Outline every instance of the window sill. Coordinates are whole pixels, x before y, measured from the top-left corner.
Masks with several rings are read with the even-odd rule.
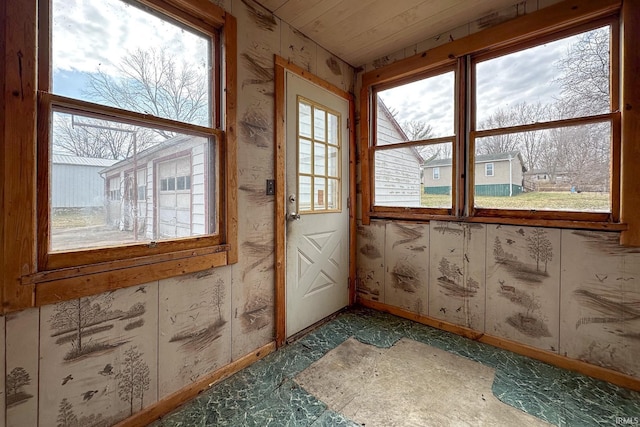
[[[617,223],[602,221],[583,221],[563,219],[520,218],[479,216],[471,217],[457,217],[449,215],[439,215],[409,212],[405,213],[395,212],[370,211],[369,218],[374,219],[389,219],[413,221],[443,221],[509,225],[534,226],[556,228],[579,229],[609,231],[624,231],[628,229],[627,223]]]
[[[230,264],[227,254],[230,250],[230,245],[224,245],[179,251],[158,255],[153,255],[95,264],[41,272],[21,277],[22,285],[35,285],[35,306],[40,306],[137,285],[190,273],[201,271]]]

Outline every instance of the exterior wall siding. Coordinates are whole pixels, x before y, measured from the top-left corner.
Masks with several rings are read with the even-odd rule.
[[[104,166],[91,166],[63,164],[55,164],[54,162],[53,167],[51,184],[55,191],[52,191],[52,199],[51,201],[53,209],[60,208],[103,208],[105,204],[105,182],[100,173],[104,168]]]

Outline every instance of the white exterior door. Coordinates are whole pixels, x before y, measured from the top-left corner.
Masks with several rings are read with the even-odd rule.
[[[286,121],[287,125],[286,166],[286,204],[287,208],[286,245],[286,335],[289,337],[346,306],[348,302],[349,246],[349,216],[347,204],[349,179],[348,168],[349,150],[347,126],[349,107],[348,101],[287,71],[286,76]]]

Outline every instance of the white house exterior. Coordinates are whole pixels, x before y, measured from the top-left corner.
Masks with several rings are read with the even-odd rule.
[[[188,136],[177,136],[139,153],[135,157],[121,161],[102,171],[105,177],[107,202],[107,221],[122,230],[133,230],[142,238],[155,240],[164,238],[183,237],[206,234],[215,231],[215,210],[211,201],[212,209],[207,209],[206,193],[214,194],[208,182],[212,174],[208,160],[211,156],[207,152],[209,145],[207,138]]]
[[[374,168],[375,174],[375,204],[381,206],[395,206],[418,207],[421,203],[421,191],[420,166],[423,160],[415,148],[404,148],[381,150],[376,151]],[[380,98],[378,98],[377,117],[377,146],[385,146],[400,142],[405,142],[409,139],[399,125]]]

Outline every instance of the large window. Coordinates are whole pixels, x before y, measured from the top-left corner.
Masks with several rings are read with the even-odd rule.
[[[1,63],[2,84],[6,86],[0,119],[3,136],[11,134],[2,148],[2,163],[7,167],[2,191],[3,225],[0,235],[7,250],[3,255],[3,310],[10,311],[98,293],[237,262],[236,76],[237,46],[235,18],[213,3],[194,0],[107,0],[96,2],[75,2],[60,0],[6,0],[0,11],[5,36],[0,41],[0,50],[13,58]]]
[[[514,40],[485,40],[478,34],[435,50],[363,75],[363,95],[367,97],[369,120],[362,120],[361,131],[370,145],[364,152],[363,176],[369,183],[363,190],[364,217],[423,218],[449,216],[457,219],[501,221],[581,221],[591,227],[619,222],[620,204],[620,144],[618,18],[606,17],[596,21],[546,28],[541,24],[528,37],[514,24],[509,24]],[[408,157],[415,152],[420,171],[411,181]],[[420,195],[418,201],[407,196],[414,190],[417,181]],[[454,56],[451,51],[465,52]]]

